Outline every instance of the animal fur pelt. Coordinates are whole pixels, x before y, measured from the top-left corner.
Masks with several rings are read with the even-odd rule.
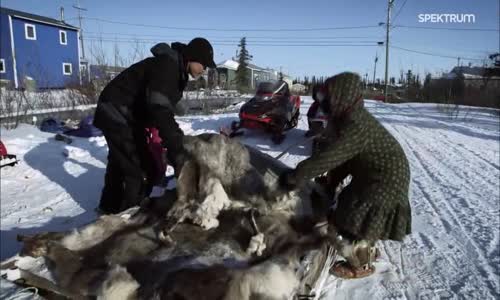
[[[207,229],[218,226],[217,216],[221,210],[236,206],[251,208],[263,214],[275,209],[288,198],[300,196],[283,192],[277,186],[277,179],[280,174],[290,168],[274,159],[223,135],[213,134],[203,134],[198,136],[186,136],[184,140],[184,147],[189,154],[190,159],[184,165],[180,173],[177,183],[178,199],[168,214],[168,219],[175,223],[181,222],[187,219]],[[318,212],[326,215],[326,211]]]
[[[167,191],[162,198],[153,200],[141,207],[132,208],[118,215],[102,216],[94,222],[74,231],[63,233],[43,233],[30,237],[19,237],[25,243],[21,254],[44,257],[60,291],[72,298],[97,297],[101,299],[208,299],[283,299],[298,291],[304,293],[306,284],[296,270],[304,253],[318,253],[318,258],[325,255],[314,226],[327,212],[317,208],[325,205],[311,205],[311,194],[315,187],[311,185],[289,195],[277,196],[275,185],[278,174],[288,168],[271,157],[220,136],[211,135],[188,138],[186,148],[193,156],[185,165],[178,180],[177,191]],[[169,241],[163,238],[163,229],[171,223],[170,216],[177,222],[181,212],[188,212],[187,222],[179,223],[169,231]],[[263,244],[255,247],[262,256],[256,258],[250,249],[257,236],[261,238]],[[316,192],[315,201],[324,201],[316,196],[322,193]],[[197,285],[195,290],[191,287],[194,281]]]
[[[137,281],[129,275],[128,280],[119,282],[122,286],[129,287],[130,294],[123,296],[128,296],[132,299],[158,299],[173,300],[177,299],[194,300],[206,300],[217,299],[230,300],[235,299],[248,300],[252,299],[259,300],[275,300],[290,299],[298,291],[300,284],[297,271],[300,267],[301,259],[307,251],[321,247],[324,239],[318,238],[305,238],[293,242],[289,241],[282,243],[264,258],[238,265],[234,264],[230,266],[222,264],[211,266],[193,266],[173,271],[165,271],[154,274],[158,283],[154,286],[143,285],[135,291],[130,288],[137,285]],[[103,299],[109,299],[108,295],[102,294]],[[121,278],[127,278],[122,270]],[[192,288],[195,281],[197,288]],[[109,276],[117,276],[112,272]],[[134,268],[130,268],[132,273]]]
[[[314,235],[311,219],[292,219],[287,215],[279,212],[255,217],[256,223],[266,237],[267,248],[262,257],[253,258],[244,252],[254,232],[246,212],[235,210],[224,211],[220,217],[221,223],[218,228],[207,231],[191,224],[180,224],[172,234],[176,244],[166,245],[159,237],[159,230],[163,221],[162,217],[151,217],[152,213],[148,208],[136,212],[124,222],[119,215],[101,217],[97,222],[65,234],[44,234],[24,239],[27,243],[23,253],[27,255],[42,254],[49,262],[48,267],[54,276],[56,285],[71,298],[99,297],[103,299],[113,299],[121,291],[121,299],[282,299],[282,295],[300,290],[304,285],[299,284],[301,278],[297,271],[300,259],[308,250],[321,248],[321,239]],[[196,289],[186,289],[191,279],[196,278]],[[232,295],[225,298],[216,297],[217,293]],[[199,298],[202,293],[207,298]],[[185,298],[174,298],[181,295]]]

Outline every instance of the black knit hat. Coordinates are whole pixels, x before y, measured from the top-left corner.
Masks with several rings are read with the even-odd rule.
[[[215,68],[216,65],[213,59],[213,49],[209,41],[203,38],[198,37],[190,41],[186,47],[184,52],[184,56],[187,61],[199,62],[206,67]]]

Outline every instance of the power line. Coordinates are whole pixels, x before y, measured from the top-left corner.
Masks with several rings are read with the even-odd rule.
[[[310,28],[299,28],[291,29],[287,28],[273,29],[236,29],[214,28],[183,27],[177,27],[156,25],[135,23],[131,23],[118,21],[114,21],[97,18],[92,18],[88,17],[84,19],[97,21],[107,23],[117,24],[140,27],[159,28],[175,30],[217,31],[236,32],[246,32],[250,31],[261,32],[289,32],[312,31],[320,31],[337,30],[358,29],[373,28],[377,28],[380,26],[376,25],[356,26],[334,27]]]
[[[279,40],[275,41],[271,40],[246,40],[251,43],[269,43],[273,44],[274,43],[278,44],[285,43],[305,43],[328,44],[335,44],[339,43],[348,44],[371,43],[375,44],[379,42],[374,40],[369,41],[369,40],[348,41],[328,40],[303,40],[298,39],[294,40]],[[134,41],[136,40],[152,42],[159,42],[155,39],[143,38],[126,38],[122,37],[116,38],[104,37],[89,35],[87,37],[99,40],[100,39],[127,41]],[[227,39],[226,40],[212,39],[210,43],[239,43],[239,40],[235,39],[231,40]],[[190,39],[185,39],[179,41],[183,42],[186,41],[187,43]]]
[[[355,47],[378,46],[378,44],[372,43],[347,44],[336,44],[326,43],[322,44],[312,43],[308,43],[306,44],[297,42],[292,44],[279,44],[265,43],[261,42],[259,43],[247,43],[247,45],[252,46],[266,46],[279,47],[283,46],[290,47],[298,46],[303,47]],[[89,38],[85,38],[86,40],[91,41],[101,42],[122,43],[129,43],[136,44],[134,43],[147,44],[156,43],[156,40],[127,40],[107,39]],[[213,42],[212,45],[229,46],[237,46],[239,42]]]
[[[157,25],[136,23],[132,23],[108,20],[98,18],[84,17],[82,19],[97,21],[107,23],[125,25],[130,26],[143,27],[164,29],[179,30],[207,31],[230,32],[303,32],[319,31],[340,30],[358,29],[375,28],[380,28],[380,25],[347,26],[335,27],[304,28],[284,28],[274,29],[270,28],[260,29],[253,28],[242,29],[214,28],[186,27],[177,27]],[[393,25],[394,28],[422,29],[427,30],[439,30],[462,31],[485,31],[498,32],[500,29],[488,28],[461,28],[439,27],[418,26],[400,25]],[[402,5],[396,16],[402,11],[403,5]]]
[[[464,55],[475,55],[473,54],[480,55],[485,55],[491,53],[497,52],[497,50],[493,50],[481,49],[483,50],[475,49],[466,49],[462,47],[459,50],[455,49],[453,49],[453,51],[463,53],[470,53]],[[392,39],[392,41],[398,44],[405,44],[406,42],[402,40],[398,39]],[[412,44],[411,47],[416,44]],[[446,51],[446,49],[442,49],[445,51]]]
[[[409,49],[401,47],[395,46],[389,46],[392,48],[404,51],[415,53],[432,56],[444,58],[456,59],[459,57],[464,60],[469,60],[482,61],[483,59],[474,58],[470,58],[459,56],[454,56],[444,55],[427,52]]]
[[[492,31],[500,31],[500,29],[486,28],[460,28],[440,27],[432,27],[416,26],[398,25],[394,25],[395,28],[403,28],[416,29],[435,30],[441,30],[460,31]]]
[[[394,23],[401,12],[407,2],[407,0],[405,0],[401,6],[393,19],[393,21]]]
[[[373,36],[320,36],[316,37],[308,36],[287,36],[244,36],[248,39],[281,39],[285,40],[290,39],[302,39],[306,40],[313,39],[326,39],[324,40],[337,39],[381,39],[381,37]],[[136,37],[138,36],[143,37],[154,37],[170,39],[181,38],[193,38],[179,35],[155,35],[138,33],[131,33],[109,32],[93,32],[87,31],[87,33],[97,35],[125,36]],[[203,36],[208,39],[227,38],[241,39],[243,36]]]

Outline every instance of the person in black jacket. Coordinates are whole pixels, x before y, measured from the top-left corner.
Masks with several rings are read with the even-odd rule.
[[[103,131],[109,150],[104,186],[99,206],[100,211],[106,213],[116,213],[139,204],[149,193],[152,187],[148,183],[148,176],[153,166],[153,159],[147,148],[145,128],[154,127],[158,129],[163,145],[167,150],[167,158],[178,174],[185,157],[182,142],[184,134],[174,119],[175,106],[179,102],[190,75],[195,78],[199,77],[207,67],[216,67],[213,58],[213,48],[205,38],[195,38],[187,44],[174,43],[170,46],[165,43],[156,44],[151,50],[153,56],[134,64],[115,77],[104,89],[100,95],[94,118],[94,125]]]

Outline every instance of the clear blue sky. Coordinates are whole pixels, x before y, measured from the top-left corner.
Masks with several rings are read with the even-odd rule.
[[[95,38],[102,37],[108,55],[117,40],[122,55],[128,56],[134,43],[126,42],[135,38],[140,39],[145,52],[156,42],[188,41],[194,36],[204,36],[213,42],[218,63],[235,55],[239,37],[248,36],[248,48],[253,57],[253,63],[264,67],[281,68],[294,77],[308,75],[331,75],[348,69],[373,77],[374,56],[378,52],[377,78],[384,78],[385,46],[351,46],[371,44],[384,40],[385,29],[381,27],[337,30],[295,31],[206,31],[200,29],[301,29],[364,26],[374,26],[386,20],[387,1],[381,0],[311,0],[225,1],[221,0],[203,1],[176,1],[124,0],[120,1],[80,0],[81,6],[87,9],[82,15],[88,19],[83,20],[84,36],[95,41],[85,40],[87,53],[92,43],[96,45]],[[497,31],[463,31],[416,29],[400,27],[391,31],[392,45],[406,49],[454,57],[463,57],[462,64],[470,63],[465,58],[483,59],[490,53],[500,51],[499,30],[499,0],[405,0],[394,0],[393,17],[400,12],[393,24],[398,25],[446,28],[476,29],[487,28]],[[398,78],[401,70],[411,69],[418,73],[447,71],[457,64],[457,58],[444,58],[419,54],[391,48],[390,75]],[[73,6],[77,0],[2,0],[2,6],[59,19],[59,7],[64,5],[67,22],[77,25],[77,13]],[[423,13],[457,13],[475,14],[475,24],[419,23],[417,15]],[[168,27],[199,28],[195,30],[185,30],[135,26],[98,21],[94,19]],[[281,44],[315,45],[311,46],[275,46]],[[482,65],[482,60],[472,60],[473,65]],[[324,46],[329,44],[352,45],[339,47]]]

